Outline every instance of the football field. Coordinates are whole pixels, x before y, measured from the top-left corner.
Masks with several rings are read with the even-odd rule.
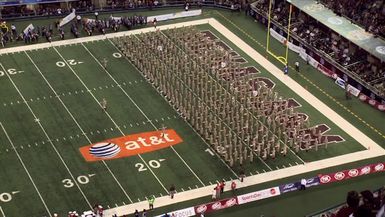
[[[238,165],[231,168],[169,103],[141,74],[134,65],[127,60],[111,39],[62,42],[57,44],[38,46],[24,51],[8,52],[0,55],[0,127],[0,165],[6,165],[0,167],[0,216],[51,216],[54,212],[63,216],[69,211],[75,210],[79,212],[91,209],[96,204],[102,204],[106,209],[146,201],[149,196],[162,197],[168,194],[169,187],[174,184],[178,192],[190,191],[215,184],[221,180],[229,181],[236,178],[240,169]],[[246,175],[256,177],[263,174],[280,173],[282,178],[293,174],[284,172],[293,168],[297,174],[301,173],[300,167],[309,164],[305,172],[348,162],[348,158],[352,161],[358,156],[365,158],[377,156],[379,148],[373,141],[363,144],[366,138],[360,141],[354,133],[357,129],[349,127],[343,128],[341,124],[317,109],[323,109],[323,104],[314,104],[306,100],[306,93],[299,97],[294,87],[283,81],[266,68],[266,64],[257,62],[250,52],[240,48],[239,44],[221,34],[217,27],[206,22],[196,27],[235,53],[242,62],[242,66],[255,68],[259,72],[252,76],[265,79],[283,97],[295,102],[297,110],[307,115],[312,126],[326,126],[325,135],[338,136],[339,140],[317,150],[295,152],[291,148],[286,157],[263,160],[259,157],[252,163],[245,164]],[[182,141],[176,145],[123,158],[88,162],[79,149],[85,146],[120,137],[152,132],[153,140],[162,140],[161,133],[173,129]],[[102,107],[103,99],[107,102],[106,111]],[[319,160],[327,164],[320,167]],[[155,31],[152,27],[145,31]],[[367,145],[373,145],[368,151]],[[281,178],[277,176],[271,179]]]

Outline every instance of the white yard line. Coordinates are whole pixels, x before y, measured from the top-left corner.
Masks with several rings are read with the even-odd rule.
[[[68,67],[72,72],[78,79],[86,89],[99,106],[100,107],[102,108],[98,100],[91,91],[88,87],[83,81],[77,74],[74,70],[68,63],[65,59],[55,47],[52,47],[62,59],[66,64]],[[151,172],[158,182],[167,193],[168,193],[168,190],[159,179],[148,164],[147,163],[139,153],[138,155],[139,157],[148,169]],[[105,113],[109,118],[115,126],[123,136],[125,135],[123,132],[110,115],[106,110]]]
[[[103,67],[103,66],[100,62],[91,52],[82,42],[82,45],[87,52],[91,55],[98,64],[106,73],[114,82],[119,88],[134,105],[147,120],[154,128],[154,129],[158,130],[158,129],[151,120],[144,112],[136,103],[132,98],[122,87],[116,80],[107,70],[107,69]],[[202,185],[202,186],[206,186],[198,176],[187,163],[180,155],[175,149],[173,146],[170,146],[170,147],[179,158],[190,171]]]
[[[89,207],[92,208],[92,206],[82,190],[78,184],[72,173],[66,163],[57,149],[53,143],[50,137],[47,133],[45,129],[42,125],[40,121],[37,117],[27,101],[26,102],[25,98],[10,76],[9,73],[5,73],[18,93],[26,105],[33,116],[35,121],[36,121],[54,150],[61,161],[65,167],[70,176],[71,176],[72,180],[75,184],[79,190]],[[4,72],[6,71],[3,65],[1,63],[0,65]]]
[[[67,106],[65,104],[52,86],[43,74],[40,69],[26,51],[25,52],[25,53],[28,58],[35,67],[36,69],[40,74],[46,83],[50,88],[55,95],[57,99],[58,99],[65,109],[82,133],[89,143],[90,144],[92,144],[91,140],[89,138],[78,122],[69,110]],[[102,162],[109,172],[113,178],[125,195],[130,202],[133,203],[133,202],[121,184],[118,180],[115,175],[104,160]]]
[[[50,211],[43,198],[34,181],[24,163],[21,157],[15,147],[13,142],[9,136],[6,130],[1,122],[0,123],[1,127],[11,145],[19,160],[24,169],[28,176],[34,188],[38,195],[46,210],[49,216],[52,216]],[[4,211],[2,209],[0,205],[0,212],[2,213],[3,217],[5,217]]]
[[[226,167],[237,177],[238,177],[238,174],[222,159],[218,154],[207,142],[191,125],[191,124],[186,121],[184,122],[188,124],[188,125],[201,139],[208,147]],[[110,39],[107,39],[114,48],[119,52],[121,52],[116,46]],[[155,87],[154,85],[151,85],[155,90],[156,91],[162,96],[159,92]],[[138,72],[139,70],[136,66],[132,65]],[[165,99],[167,98],[162,97],[168,104],[169,102],[169,101]],[[128,61],[127,57],[124,58]]]

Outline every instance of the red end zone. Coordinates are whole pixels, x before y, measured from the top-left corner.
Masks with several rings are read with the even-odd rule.
[[[82,147],[79,149],[86,161],[93,161],[108,160],[120,158],[154,151],[178,144],[183,141],[176,132],[172,129],[167,129],[167,130],[147,132],[136,134],[129,135],[121,137],[109,139],[101,142]]]

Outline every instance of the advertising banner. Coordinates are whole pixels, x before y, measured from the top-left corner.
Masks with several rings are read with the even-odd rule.
[[[156,131],[127,135],[122,137],[114,138],[109,139],[98,143],[92,144],[82,147],[79,149],[86,161],[93,161],[108,160],[136,155],[154,151],[172,146],[180,143],[183,141],[176,132],[172,129],[168,129],[166,130]]]
[[[385,111],[385,103],[383,104],[382,104],[379,102],[373,99],[372,99],[364,94],[360,93],[358,98],[362,101],[366,102],[367,103],[381,111]]]
[[[320,183],[322,184],[326,184],[330,183],[337,182],[348,179],[373,173],[385,171],[384,166],[385,163],[378,163],[376,164],[372,164],[361,167],[348,170],[341,171],[334,173],[319,175]]]
[[[300,188],[300,182],[293,182],[295,183],[290,183],[282,185],[279,186],[280,192],[281,194],[290,192],[299,190]]]
[[[337,77],[335,81],[336,84],[343,89],[345,89],[345,80],[341,79],[343,78]]]
[[[312,177],[314,178],[310,178],[305,181],[307,181],[306,186],[306,187],[310,187],[320,185],[320,181],[319,177]]]
[[[59,24],[59,27],[61,27],[65,25],[71,21],[76,17],[75,10],[73,10],[72,13],[71,13],[62,19]]]
[[[167,213],[170,215],[168,216],[177,217],[187,217],[194,216],[196,215],[195,210],[195,208],[194,207],[190,207],[188,208],[182,209],[174,211]],[[164,215],[163,213],[162,215],[154,216],[157,217],[163,217]]]
[[[358,96],[360,92],[360,90],[359,90],[353,86],[349,84],[347,86],[348,90],[353,96],[358,97]]]
[[[180,12],[167,14],[152,16],[147,17],[147,22],[153,22],[155,18],[158,21],[164,21],[174,19],[182,18],[186,17],[197,16],[202,14],[202,10],[200,9],[198,10],[193,10]]]
[[[334,78],[338,76],[332,71],[327,68],[321,64],[318,64],[317,69],[325,75],[329,77]]]
[[[32,31],[34,30],[34,28],[33,24],[29,24],[24,30],[23,33],[26,34],[27,34],[29,30]]]
[[[231,197],[233,198],[229,198],[218,201],[213,202],[205,204],[201,204],[201,205],[195,207],[195,212],[196,214],[207,213],[231,207],[235,205],[237,205],[237,198],[235,197]]]
[[[251,202],[259,200],[280,195],[280,188],[278,187],[274,187],[272,188],[266,189],[250,193],[238,196],[237,199],[239,205],[242,204]]]

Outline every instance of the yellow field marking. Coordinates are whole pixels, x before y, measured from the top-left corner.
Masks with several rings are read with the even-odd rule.
[[[307,77],[300,73],[298,73],[302,78],[311,84],[319,90],[325,95],[332,100],[338,104],[338,105],[351,114],[364,124],[370,128],[376,133],[382,137],[385,138],[385,135],[383,134],[377,129],[372,126],[357,115],[345,106],[338,101],[333,97],[327,93],[321,88],[307,78]],[[221,12],[215,11],[216,13],[227,21],[244,34],[250,39],[255,42],[261,47],[264,49],[266,49],[266,47],[260,43],[260,42],[255,39],[249,34],[239,27],[233,22],[223,15]],[[290,69],[295,70],[293,66],[289,65]]]

